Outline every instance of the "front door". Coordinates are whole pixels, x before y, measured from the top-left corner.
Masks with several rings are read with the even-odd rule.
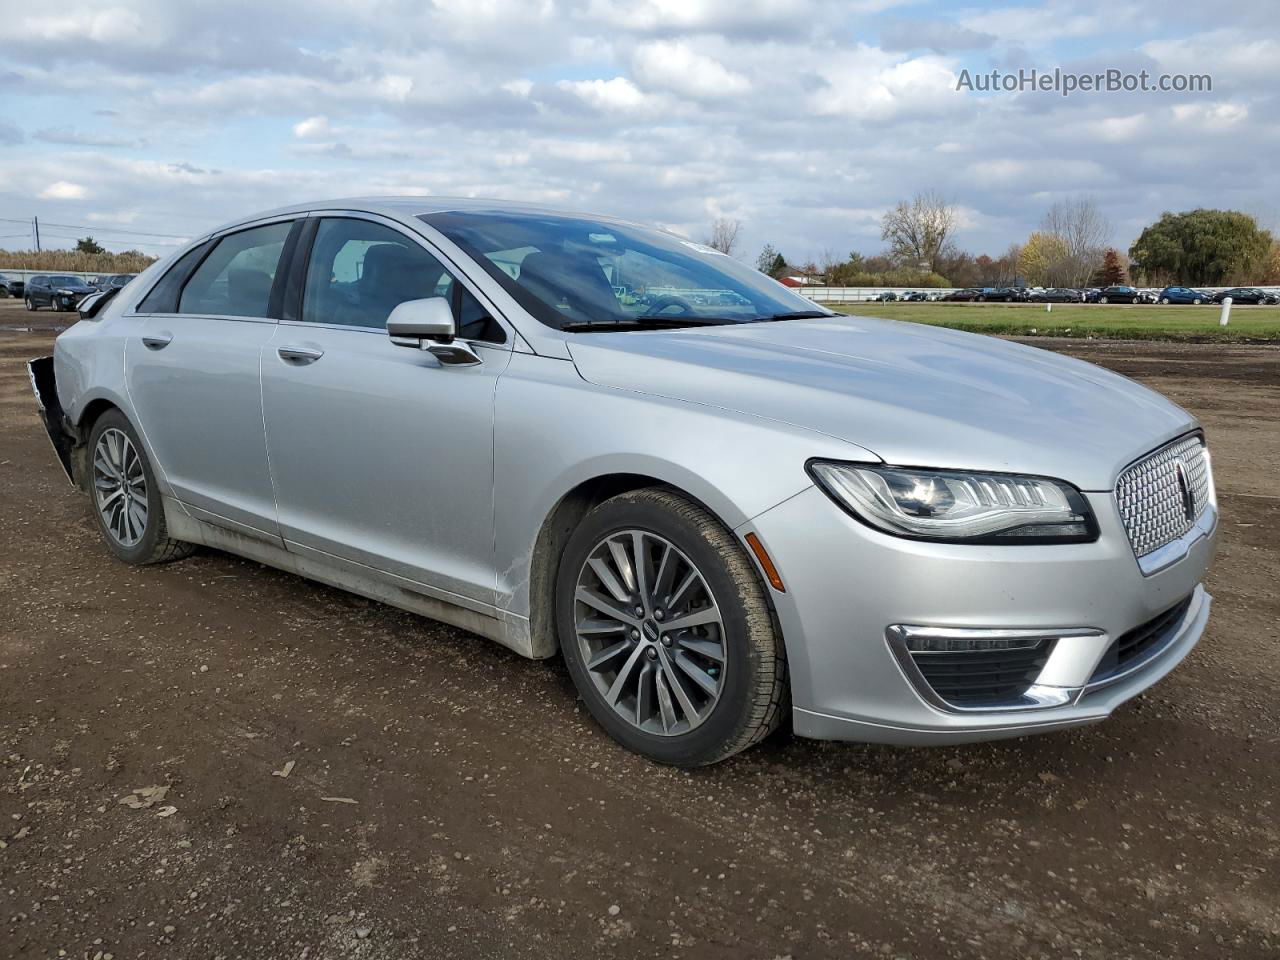
[[[145,316],[139,335],[126,342],[126,365],[129,391],[143,435],[175,494],[201,519],[278,539],[273,491],[267,461],[260,388],[260,356],[275,331],[276,321],[268,316],[270,295],[291,222],[283,221],[235,232],[219,239],[165,311]]]
[[[263,398],[268,448],[282,534],[289,549],[334,557],[427,585],[452,601],[482,607],[494,602],[496,576],[493,567],[493,413],[496,382],[509,361],[512,339],[479,300],[416,238],[394,226],[361,218],[333,217],[318,220],[295,323],[283,320],[263,358]],[[451,299],[461,336],[476,347],[484,362],[471,366],[443,365],[427,352],[394,345],[385,332],[386,317],[399,302],[439,295]]]

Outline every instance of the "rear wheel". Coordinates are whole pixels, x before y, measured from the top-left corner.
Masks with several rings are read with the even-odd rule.
[[[141,444],[128,420],[116,409],[105,413],[96,421],[90,434],[89,451],[90,492],[97,521],[108,547],[119,559],[132,564],[149,564],[179,559],[193,552],[194,546],[168,537],[161,498],[152,469]]]
[[[727,758],[766,737],[784,719],[786,698],[785,656],[759,576],[734,536],[705,509],[673,491],[651,488],[620,495],[596,507],[578,526],[563,554],[557,580],[557,624],[563,655],[576,687],[593,717],[621,744],[658,762],[697,767]]]

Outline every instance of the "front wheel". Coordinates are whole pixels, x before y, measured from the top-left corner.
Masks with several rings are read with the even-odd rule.
[[[1160,299],[1160,303],[1164,305],[1168,305],[1171,303],[1170,298],[1166,297]]]
[[[153,471],[137,435],[123,414],[115,409],[102,414],[90,432],[89,453],[90,492],[96,520],[109,549],[120,559],[131,564],[148,564],[170,561],[190,555],[193,545],[168,537],[161,497]]]
[[[785,654],[759,575],[734,535],[702,507],[673,491],[650,488],[622,494],[596,507],[583,519],[564,550],[557,578],[556,615],[562,653],[578,692],[595,720],[621,745],[659,762],[688,767],[712,764],[755,744],[777,728],[785,714],[787,695]]]
[[[24,304],[27,311],[33,311],[37,310],[37,308],[33,301],[29,296],[24,299]]]
[[[1102,304],[1108,304],[1109,302],[1108,298],[1106,297],[1103,297],[1099,298],[1099,303]]]

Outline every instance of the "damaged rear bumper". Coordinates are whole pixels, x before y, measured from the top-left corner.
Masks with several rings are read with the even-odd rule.
[[[72,463],[73,436],[66,427],[65,416],[57,392],[53,356],[45,356],[28,361],[27,366],[42,422],[51,441],[56,455],[69,481],[75,485]]]

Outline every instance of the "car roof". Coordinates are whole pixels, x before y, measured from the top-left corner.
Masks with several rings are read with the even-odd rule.
[[[619,218],[546,204],[488,198],[467,198],[436,196],[363,196],[321,200],[295,204],[260,212],[228,222],[203,235],[208,236],[240,225],[274,217],[307,212],[313,210],[354,210],[385,215],[395,218],[412,218],[427,214],[451,212],[470,212],[540,214],[567,216],[588,216],[594,219],[622,224],[630,222]]]

